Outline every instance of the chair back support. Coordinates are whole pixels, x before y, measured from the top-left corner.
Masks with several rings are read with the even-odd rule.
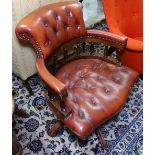
[[[82,6],[80,2],[60,2],[62,3],[51,4],[40,8],[34,11],[21,20],[16,27],[16,34],[19,39],[25,41],[29,41],[34,47],[37,53],[37,56],[46,59],[51,53],[53,51],[57,48],[63,43],[68,41],[74,38],[82,36],[86,34],[86,31],[83,19],[82,8]]]
[[[119,28],[119,29],[121,32],[122,33],[133,38],[136,37],[142,37],[143,35],[143,0],[102,0],[104,12],[105,14],[107,23],[109,28],[111,32],[115,33],[119,30],[115,30]],[[119,32],[118,34],[120,34]]]

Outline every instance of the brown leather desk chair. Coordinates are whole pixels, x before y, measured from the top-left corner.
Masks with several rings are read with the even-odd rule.
[[[123,106],[127,98],[131,88],[138,76],[138,73],[128,68],[121,66],[120,60],[120,56],[126,46],[127,38],[108,32],[97,30],[86,30],[82,16],[82,7],[80,2],[64,2],[45,6],[38,9],[28,15],[20,21],[16,28],[16,34],[19,39],[23,41],[27,41],[32,44],[36,52],[37,56],[36,66],[39,74],[42,79],[48,86],[48,92],[45,93],[50,107],[60,121],[64,123],[71,131],[81,138],[85,138],[91,133],[102,123],[114,116]],[[53,75],[49,72],[45,64],[50,57],[54,63],[53,68]],[[116,60],[107,55],[110,46],[114,46],[116,53]],[[104,51],[96,52],[94,46],[97,42],[105,44]],[[84,42],[91,42],[89,50],[85,52],[84,46]],[[72,45],[74,52],[68,50]],[[54,128],[48,132],[53,135]],[[56,123],[55,127],[58,128],[60,124]]]

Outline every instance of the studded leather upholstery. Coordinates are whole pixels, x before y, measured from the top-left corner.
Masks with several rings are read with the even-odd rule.
[[[119,49],[119,52],[123,51],[126,44],[127,38],[107,32],[96,30],[92,30],[86,31],[82,16],[82,8],[80,3],[72,2],[66,2],[62,3],[58,3],[39,8],[20,21],[16,28],[16,34],[19,39],[29,41],[34,47],[37,53],[38,59],[37,57],[36,65],[38,73],[42,79],[48,86],[52,90],[58,95],[60,100],[65,102],[66,106],[70,108],[71,112],[64,116],[58,108],[53,106],[51,101],[49,105],[59,119],[72,131],[81,138],[87,137],[96,127],[117,113],[123,106],[131,88],[138,75],[138,73],[128,68],[116,66],[101,60],[94,58],[87,57],[87,59],[82,59],[74,60],[60,68],[54,77],[48,70],[45,65],[46,59],[50,54],[54,57],[54,50],[64,43],[76,38],[80,38],[83,36],[88,37],[94,37],[94,42],[98,38],[109,45],[114,46]],[[67,97],[64,95],[68,93]]]
[[[60,113],[56,112],[59,118],[61,118],[68,128],[72,130],[75,134],[82,138],[87,136],[99,125],[108,119],[113,116],[121,109],[124,104],[126,100],[130,90],[138,75],[137,72],[125,67],[118,67],[114,65],[110,64],[98,59],[79,59],[63,66],[56,74],[56,78],[66,85],[68,94],[66,101],[66,105],[71,108],[72,112],[68,117],[64,119]]]
[[[39,56],[43,54],[45,59],[49,56],[52,51],[58,47],[63,43],[77,37],[82,36],[86,34],[86,30],[84,24],[83,18],[78,18],[83,16],[82,15],[82,10],[81,3],[69,2],[62,2],[60,3],[56,3],[51,5],[47,5],[44,7],[39,8],[39,9],[34,11],[30,14],[20,21],[16,27],[16,35],[23,40],[29,38],[33,38],[33,43],[31,39],[31,42],[36,49],[38,53],[36,54]]]

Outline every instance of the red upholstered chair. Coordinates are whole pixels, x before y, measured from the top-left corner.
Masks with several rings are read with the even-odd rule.
[[[109,28],[110,32],[118,34],[123,36],[127,36],[128,37],[127,46],[121,58],[123,64],[127,66],[132,68],[140,73],[143,73],[143,0],[102,0],[103,7],[106,19],[107,24]]]
[[[114,116],[123,106],[127,98],[131,88],[138,76],[138,73],[126,67],[120,65],[120,55],[123,51],[126,45],[127,38],[107,32],[96,30],[86,30],[82,16],[82,7],[80,2],[63,2],[42,7],[32,12],[20,21],[16,28],[16,34],[19,39],[23,41],[27,41],[32,44],[36,52],[37,56],[36,66],[39,74],[42,79],[47,85],[48,88],[45,94],[51,109],[60,121],[64,124],[76,135],[81,138],[85,138],[91,133],[102,123]],[[114,46],[117,54],[116,59],[112,58],[107,55],[110,46]],[[105,44],[103,51],[97,52],[94,45],[97,42]],[[52,72],[51,74],[46,66],[46,62],[50,60],[53,61]],[[56,123],[53,128],[48,131],[49,135],[53,135],[54,129],[58,129],[61,123]],[[84,42],[91,42],[89,50],[82,49]]]

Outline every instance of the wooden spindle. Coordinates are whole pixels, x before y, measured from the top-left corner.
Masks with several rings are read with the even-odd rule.
[[[86,42],[82,42],[82,51],[85,52],[85,50]]]
[[[121,58],[121,50],[120,49],[116,49],[116,62],[120,67],[122,65]]]
[[[66,48],[63,48],[64,56],[64,61],[67,62],[68,56],[68,52]]]
[[[116,61],[119,62],[120,62],[120,49],[116,49]]]
[[[76,45],[76,47],[74,47],[74,49],[76,52],[76,56],[79,56],[80,54],[80,49],[79,45]]]
[[[108,57],[108,46],[105,46],[104,51],[104,56],[107,57]]]
[[[94,43],[91,43],[90,46],[90,55],[94,55],[93,54],[95,51],[94,47]]]

